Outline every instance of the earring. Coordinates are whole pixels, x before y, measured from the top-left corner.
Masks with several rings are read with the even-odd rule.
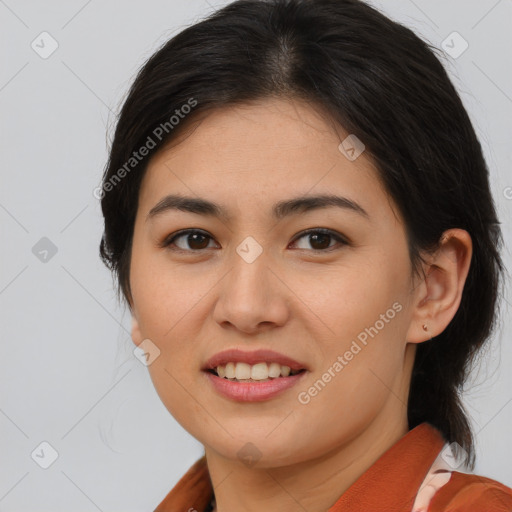
[[[427,331],[428,329],[427,325],[425,324],[424,323],[422,327],[424,331]]]

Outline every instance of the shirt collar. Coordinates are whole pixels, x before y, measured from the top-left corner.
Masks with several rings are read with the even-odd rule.
[[[392,510],[396,512],[410,512],[417,493],[428,471],[445,443],[443,436],[434,426],[425,422],[413,428],[378,458],[376,462],[355,481],[339,498],[327,512],[331,512]],[[185,474],[153,512],[167,512],[180,509],[187,510],[191,507],[203,512],[213,497],[213,489],[204,455]]]
[[[428,423],[422,423],[411,430],[401,438],[390,448],[344,492],[328,512],[393,510],[395,512],[409,512],[412,508],[417,493],[430,467],[445,443],[444,438],[438,430]]]

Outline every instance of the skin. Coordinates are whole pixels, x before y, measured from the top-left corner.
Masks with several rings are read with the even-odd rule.
[[[162,402],[182,427],[203,444],[219,512],[236,510],[294,512],[302,508],[312,512],[326,511],[355,480],[408,431],[406,404],[416,345],[443,331],[458,310],[472,252],[471,238],[465,230],[450,229],[438,253],[426,256],[425,277],[413,279],[403,221],[378,179],[373,164],[365,152],[352,162],[339,151],[338,145],[347,135],[341,127],[333,127],[309,103],[274,98],[212,112],[177,144],[153,155],[141,186],[134,232],[130,277],[132,296],[133,342],[137,345],[149,337],[161,353],[147,368]],[[265,402],[239,403],[218,395],[200,369],[211,355],[228,348],[271,348],[308,365],[309,373],[302,383]],[[369,213],[369,220],[352,211],[333,207],[311,211],[276,221],[270,214],[275,202],[301,195],[333,192],[357,202]],[[403,307],[307,405],[299,402],[296,396],[317,381],[366,327],[370,327],[397,302]],[[205,198],[222,204],[233,218],[229,220],[174,210],[146,221],[148,211],[170,192]],[[195,245],[185,236],[175,240],[175,250],[157,245],[173,233],[186,228],[201,229],[210,237]],[[312,228],[327,228],[348,239],[348,245],[327,237],[323,246],[299,232]],[[250,265],[235,250],[249,235],[259,243],[263,251]],[[257,447],[261,456],[251,468],[236,455],[248,441]]]

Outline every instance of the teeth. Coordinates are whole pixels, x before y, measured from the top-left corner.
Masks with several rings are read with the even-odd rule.
[[[258,363],[250,367],[250,378],[253,380],[262,380],[268,378],[269,374],[268,368],[266,363],[262,362],[263,363]]]
[[[250,379],[251,377],[251,367],[249,364],[243,363],[237,363],[235,366],[235,378],[238,380],[246,379]]]
[[[268,369],[268,376],[272,378],[276,378],[280,376],[281,372],[281,365],[275,362],[271,363]]]
[[[256,381],[267,380],[271,378],[285,377],[299,373],[299,370],[291,370],[289,366],[281,365],[278,363],[273,362],[269,364],[262,362],[252,365],[241,362],[236,363],[230,362],[225,365],[218,365],[215,369],[219,377],[240,380],[254,380]]]
[[[235,364],[230,362],[225,366],[225,377],[228,378],[232,379],[235,378]]]

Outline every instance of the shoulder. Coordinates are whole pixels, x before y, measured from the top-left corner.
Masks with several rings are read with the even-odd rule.
[[[192,465],[156,508],[153,512],[198,511],[202,511],[206,509],[213,496],[213,487],[210,479],[205,456],[204,455]]]
[[[448,483],[439,489],[432,500],[427,512],[484,512],[512,512],[512,489],[494,480],[481,476],[471,474],[467,474],[454,471]]]

